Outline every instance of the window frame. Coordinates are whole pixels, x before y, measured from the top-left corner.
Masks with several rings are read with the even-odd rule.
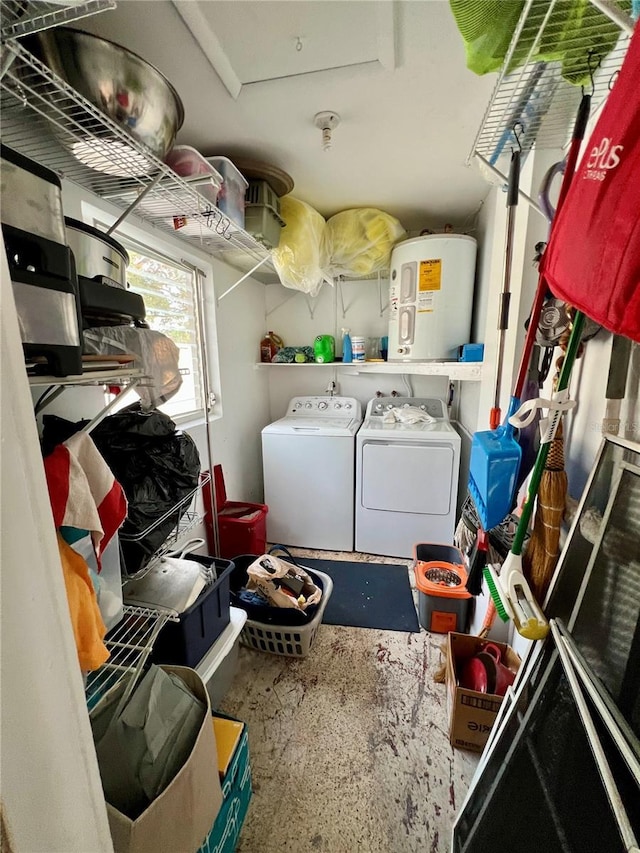
[[[183,429],[205,423],[204,405],[208,405],[210,421],[222,417],[220,402],[220,377],[215,309],[215,303],[205,298],[199,303],[196,279],[198,271],[213,293],[213,268],[210,259],[205,260],[192,252],[181,241],[138,220],[136,224],[127,219],[119,225],[112,235],[114,239],[130,246],[133,250],[168,264],[183,268],[192,273],[194,297],[196,337],[201,349],[204,343],[208,354],[209,386],[216,398],[213,404],[205,402],[205,385],[203,381],[204,365],[199,357],[198,381],[203,402],[202,407],[171,416],[172,420]],[[101,231],[105,231],[117,220],[115,215],[93,203],[81,201],[82,221]],[[205,331],[206,341],[201,341],[201,328]]]

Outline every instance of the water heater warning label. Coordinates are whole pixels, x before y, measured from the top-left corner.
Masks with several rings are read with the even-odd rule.
[[[441,259],[429,259],[420,262],[419,287],[419,291],[433,291],[441,289],[441,271],[442,263]]]
[[[418,293],[418,304],[417,308],[418,312],[433,312],[434,308],[434,298],[435,292],[441,290],[441,285],[442,263],[441,259],[428,259],[420,262]]]

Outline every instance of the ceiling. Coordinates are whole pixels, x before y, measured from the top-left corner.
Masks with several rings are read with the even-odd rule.
[[[466,70],[464,48],[446,0],[288,0],[175,0],[127,0],[114,9],[81,21],[79,27],[118,42],[157,66],[172,81],[185,106],[185,121],[176,141],[196,147],[202,154],[249,157],[271,163],[287,171],[295,181],[294,195],[308,202],[327,217],[348,207],[375,206],[397,216],[408,231],[468,224],[489,189],[476,167],[464,165],[493,88],[494,74],[481,78]],[[341,116],[328,151],[322,148],[322,132],[314,124],[315,114],[327,110]]]

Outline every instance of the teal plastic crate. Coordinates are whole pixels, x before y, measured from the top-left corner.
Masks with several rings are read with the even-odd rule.
[[[252,794],[247,725],[245,724],[242,735],[222,784],[223,802],[215,822],[206,840],[197,853],[234,853]],[[225,716],[217,712],[215,716]]]

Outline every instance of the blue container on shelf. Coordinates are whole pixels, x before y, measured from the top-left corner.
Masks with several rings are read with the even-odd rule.
[[[153,646],[152,659],[156,664],[170,664],[194,667],[198,664],[229,623],[230,619],[230,579],[235,567],[234,561],[192,554],[188,554],[183,559],[194,560],[206,566],[215,566],[217,581],[205,588],[194,604],[181,614],[178,622],[167,622],[160,631]]]

